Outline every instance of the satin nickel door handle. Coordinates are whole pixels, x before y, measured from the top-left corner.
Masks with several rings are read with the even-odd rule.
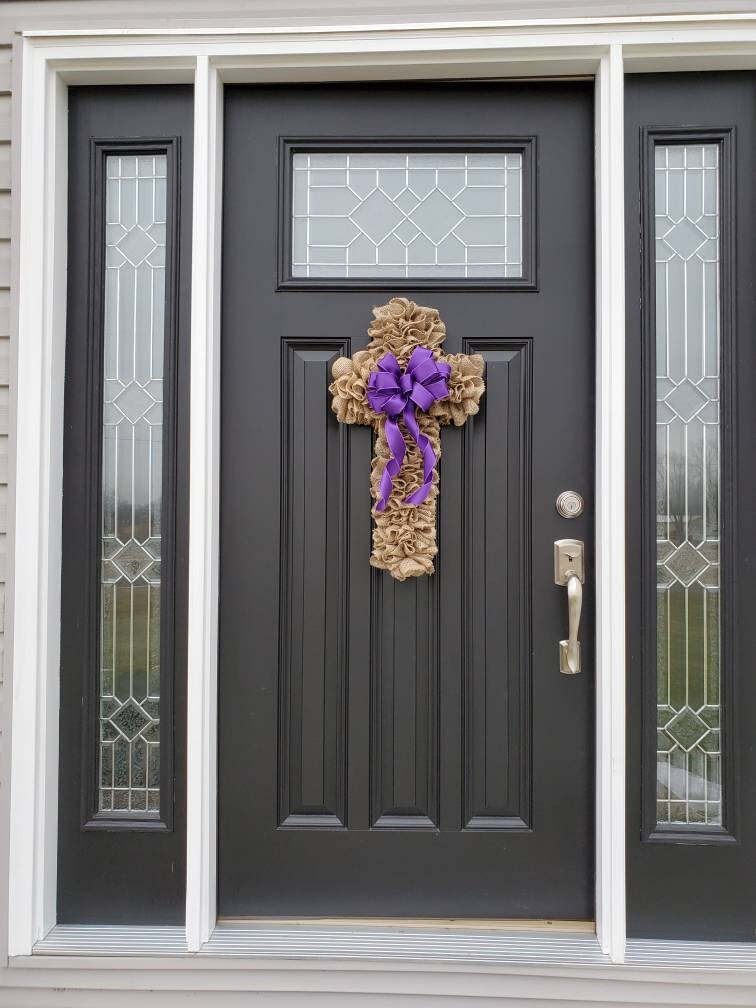
[[[554,577],[556,585],[567,587],[568,612],[568,639],[559,641],[560,671],[565,674],[578,674],[581,670],[581,648],[579,638],[579,630],[582,606],[584,575],[584,545],[580,540],[565,539],[554,542]]]

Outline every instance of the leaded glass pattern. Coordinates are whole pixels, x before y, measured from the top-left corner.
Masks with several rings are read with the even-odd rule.
[[[99,811],[138,815],[160,814],[160,616],[163,386],[167,156],[108,156],[106,160],[106,234],[103,365],[102,516],[100,723],[99,764]]]
[[[292,238],[292,277],[383,278],[522,278],[522,153],[375,153],[298,153],[293,155]]]
[[[669,144],[655,147],[656,326],[657,390],[656,420],[657,554],[657,819],[660,824],[721,824],[720,593],[720,399],[720,270],[719,151],[717,144]]]

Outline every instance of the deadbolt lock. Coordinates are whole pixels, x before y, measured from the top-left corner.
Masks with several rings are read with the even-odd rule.
[[[564,518],[570,519],[579,517],[583,513],[584,507],[584,502],[582,497],[578,492],[571,490],[561,491],[555,502],[556,509],[559,515]]]

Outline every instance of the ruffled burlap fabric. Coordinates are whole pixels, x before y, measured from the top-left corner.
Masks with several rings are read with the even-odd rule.
[[[440,426],[447,424],[462,425],[468,417],[478,412],[480,400],[485,388],[483,378],[484,362],[480,355],[445,355],[441,349],[447,330],[436,309],[420,306],[405,298],[393,298],[386,304],[373,309],[374,320],[368,332],[370,343],[351,358],[339,357],[332,366],[333,382],[328,388],[332,395],[332,409],[341,423],[372,425],[376,434],[370,481],[373,499],[378,500],[380,478],[390,454],[384,432],[385,417],[372,411],[367,398],[368,379],[379,359],[387,352],[393,353],[404,368],[416,346],[430,349],[451,367],[448,398],[434,403],[427,414],[417,410],[420,431],[427,436],[437,456],[441,454]],[[433,573],[436,553],[436,499],[438,495],[438,471],[426,500],[418,506],[403,504],[404,499],[423,484],[422,456],[400,421],[408,450],[384,512],[374,512],[373,546],[370,564],[386,571],[399,580]]]

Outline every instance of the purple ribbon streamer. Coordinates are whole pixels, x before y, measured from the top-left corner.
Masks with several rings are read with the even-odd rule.
[[[420,450],[423,459],[424,483],[405,499],[404,503],[416,506],[425,500],[432,484],[432,475],[438,459],[427,437],[420,432],[416,414],[417,409],[426,412],[435,401],[446,398],[449,394],[448,381],[451,370],[450,365],[436,360],[430,350],[416,346],[404,371],[392,353],[387,353],[378,361],[377,369],[370,374],[367,392],[368,401],[373,411],[386,415],[385,432],[391,455],[384,468],[380,483],[380,496],[375,506],[376,511],[383,511],[393,488],[393,479],[399,474],[406,452],[405,441],[398,424],[398,418],[401,414],[408,432]]]

